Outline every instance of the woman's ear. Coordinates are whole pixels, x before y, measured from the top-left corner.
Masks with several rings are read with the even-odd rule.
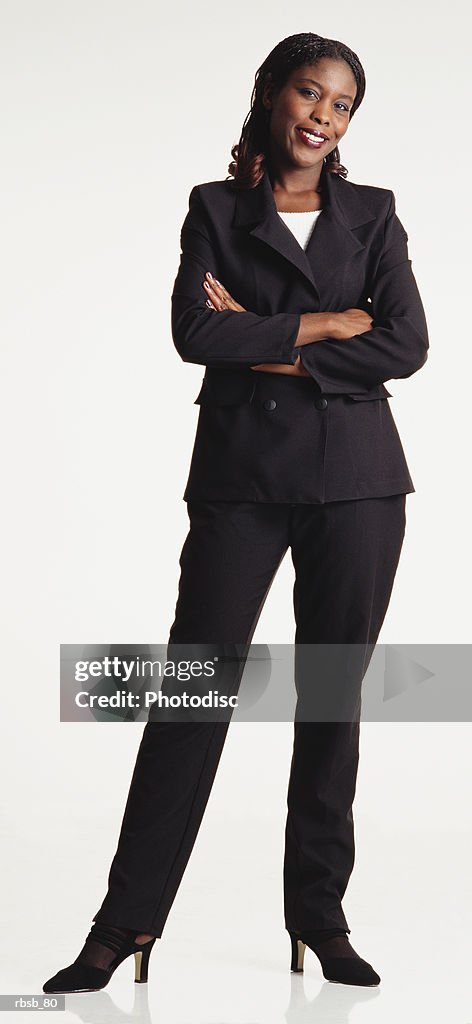
[[[271,110],[274,88],[273,83],[268,78],[264,84],[262,92],[262,103],[266,110]]]

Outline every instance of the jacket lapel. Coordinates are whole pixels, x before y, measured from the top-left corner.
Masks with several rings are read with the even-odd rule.
[[[258,186],[253,189],[235,189],[236,203],[233,226],[247,229],[251,235],[263,241],[298,269],[315,292],[319,302],[329,280],[341,271],[354,255],[365,247],[356,236],[355,229],[361,225],[375,219],[375,214],[351,183],[328,172],[323,165],[321,180],[323,209],[305,250],[301,247],[293,234],[278,214],[270,180],[267,170]]]

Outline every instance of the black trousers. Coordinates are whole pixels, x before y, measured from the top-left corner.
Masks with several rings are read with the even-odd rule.
[[[295,571],[294,602],[297,644],[356,644],[372,651],[386,613],[404,537],[406,494],[333,502],[319,505],[219,502],[187,502],[190,526],[181,554],[179,592],[169,643],[250,643],[274,576],[289,547]],[[230,722],[147,722],[141,739],[117,847],[108,877],[108,892],[94,920],[160,936],[192,850],[204,814]],[[341,904],[354,863],[353,805],[359,757],[359,720],[345,721],[295,721],[293,752],[287,798],[288,810],[285,835],[284,884],[285,925],[290,930],[341,928],[350,931]]]

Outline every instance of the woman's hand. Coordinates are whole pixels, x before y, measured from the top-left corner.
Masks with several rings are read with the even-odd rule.
[[[251,370],[276,373],[282,373],[288,375],[308,377],[312,375],[305,368],[302,363],[299,355],[294,365],[281,363],[267,364],[260,364],[250,367]]]
[[[244,307],[235,300],[221,283],[207,271],[203,285],[207,295],[207,300],[206,304],[217,312],[223,310],[231,310],[241,312],[247,311]],[[280,363],[266,364],[259,364],[249,368],[255,371],[272,372],[282,373],[297,376],[311,376],[303,366],[299,355],[294,365]]]
[[[334,339],[341,340],[346,340],[357,335],[370,331],[373,319],[368,313],[361,309],[357,308],[350,308],[339,313],[330,313],[331,322],[328,336]]]
[[[210,272],[206,272],[205,279],[203,286],[207,294],[207,304],[216,311],[229,310],[243,312],[247,310],[236,301],[218,280],[212,276]]]

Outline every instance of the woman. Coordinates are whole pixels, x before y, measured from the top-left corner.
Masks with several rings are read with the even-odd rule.
[[[344,44],[309,33],[287,37],[274,48],[256,74],[251,106],[226,179],[193,187],[181,237],[182,255],[172,297],[172,338],[183,360],[205,365],[198,426],[186,492],[190,529],[181,552],[179,592],[169,643],[249,643],[277,568],[290,546],[295,571],[294,602],[297,654],[312,645],[355,646],[363,654],[354,671],[354,713],[349,720],[328,721],[296,716],[288,801],[284,871],[285,923],[291,939],[293,971],[302,971],[306,945],[316,953],[326,979],[350,984],[377,985],[380,975],[349,945],[349,929],[341,904],[354,862],[353,804],[359,755],[360,686],[387,609],[404,536],[406,495],[414,490],[383,382],[412,375],[427,359],[428,337],[423,308],[408,256],[406,232],[396,216],[394,194],[387,189],[349,183],[337,149],[364,94],[366,80],[358,57]],[[125,956],[136,954],[136,981],[146,981],[149,955],[163,928],[195,841],[229,727],[223,722],[165,723],[148,721],[143,733],[106,896],[77,960],[43,985],[45,993],[102,989]],[[301,653],[297,662],[299,698],[303,669]]]

